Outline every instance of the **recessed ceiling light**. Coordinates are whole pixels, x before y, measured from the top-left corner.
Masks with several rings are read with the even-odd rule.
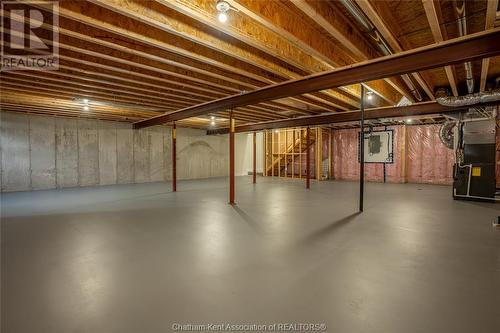
[[[225,0],[218,0],[216,4],[216,8],[219,13],[218,15],[218,19],[221,23],[225,23],[227,21],[228,17],[226,13],[231,9],[231,7],[229,3]]]
[[[89,108],[86,104],[83,108],[84,111],[89,111]]]
[[[89,102],[89,100],[87,99],[83,99],[83,103],[86,104],[90,103]]]
[[[227,20],[227,14],[223,12],[221,12],[220,14],[219,12],[218,19],[221,23],[225,23]]]
[[[211,116],[210,118],[213,122],[215,120],[215,116]]]

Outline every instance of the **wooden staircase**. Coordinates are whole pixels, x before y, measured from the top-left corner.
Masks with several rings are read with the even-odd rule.
[[[278,158],[273,157],[272,163],[267,167],[267,175],[282,176],[292,176],[292,171],[291,164],[293,163],[294,157],[297,162],[300,153],[305,153],[307,146],[307,138],[305,130],[299,139],[298,137],[294,143],[286,147],[286,152],[281,152]],[[310,135],[310,146],[314,145],[316,140],[316,135]],[[314,161],[314,156],[311,156],[311,161]],[[305,159],[305,156],[302,157]]]

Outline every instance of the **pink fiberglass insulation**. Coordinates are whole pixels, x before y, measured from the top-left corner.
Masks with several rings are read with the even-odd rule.
[[[452,184],[452,168],[454,161],[454,152],[443,145],[438,136],[440,125],[420,125],[407,127],[408,135],[408,147],[406,152],[408,181],[414,183],[445,184]],[[343,180],[359,180],[358,147],[358,129],[347,129],[345,130],[334,130],[332,135],[333,155],[333,173],[334,179]],[[394,129],[393,141],[394,163],[386,165],[386,182],[404,183],[403,164],[403,153],[405,141],[405,135],[403,126],[392,126],[387,129]],[[365,177],[366,181],[383,182],[383,164],[373,164],[367,163],[365,167]]]
[[[333,163],[333,175],[334,179],[345,180],[353,180],[358,179],[359,173],[359,167],[357,153],[358,148],[357,145],[358,130],[354,129],[348,129],[344,130],[334,130],[332,135]]]
[[[392,126],[387,129],[394,129],[393,140],[393,152],[394,154],[393,159],[394,163],[390,164],[386,164],[386,179],[388,182],[401,183],[405,182],[403,171],[403,165],[402,161],[404,157],[403,156],[403,152],[405,140],[405,134],[403,126]]]
[[[337,130],[333,131],[333,173],[334,179],[345,180],[355,180],[359,179],[358,146],[358,129],[348,129],[344,130]],[[388,127],[394,131],[393,139],[394,151],[394,163],[390,164],[386,164],[386,182],[403,182],[401,157],[402,153],[401,149],[404,141],[404,133],[400,126]],[[384,176],[384,166],[380,163],[367,163],[365,166],[365,180],[375,182],[383,182]],[[377,130],[383,130],[383,128],[378,128]]]
[[[453,180],[453,166],[455,159],[454,151],[445,147],[439,139],[439,133],[440,125],[421,125],[417,126],[411,126],[407,127],[408,134],[407,137],[407,168],[408,182],[413,183],[440,184],[451,184]]]

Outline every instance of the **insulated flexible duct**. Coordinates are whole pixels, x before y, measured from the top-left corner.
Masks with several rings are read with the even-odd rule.
[[[455,121],[446,121],[441,127],[439,131],[439,137],[441,141],[444,145],[445,146],[450,149],[454,149],[454,128],[457,124],[457,122]]]
[[[453,97],[447,95],[445,89],[439,89],[436,94],[436,101],[440,104],[446,106],[457,107],[470,106],[475,105],[481,103],[486,103],[491,102],[500,101],[500,89],[490,90],[492,91],[470,94],[463,96]]]

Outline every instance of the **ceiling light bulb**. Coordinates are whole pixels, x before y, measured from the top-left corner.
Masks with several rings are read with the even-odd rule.
[[[83,102],[84,104],[88,104],[89,100],[87,99],[83,99]]]
[[[373,92],[372,91],[368,91],[367,94],[367,98],[368,100],[372,100],[373,94]]]
[[[275,129],[275,133],[279,133],[279,130],[277,129]]]
[[[211,126],[215,126],[215,121],[211,121]]]
[[[215,120],[215,116],[211,116],[210,118],[213,122]]]
[[[227,21],[227,17],[228,18],[226,13],[222,12],[220,14],[219,12],[218,19],[221,23],[225,23]]]
[[[89,109],[89,108],[86,104],[83,108],[84,111],[88,111]]]
[[[406,122],[408,123],[412,123],[412,119],[407,119]]]

